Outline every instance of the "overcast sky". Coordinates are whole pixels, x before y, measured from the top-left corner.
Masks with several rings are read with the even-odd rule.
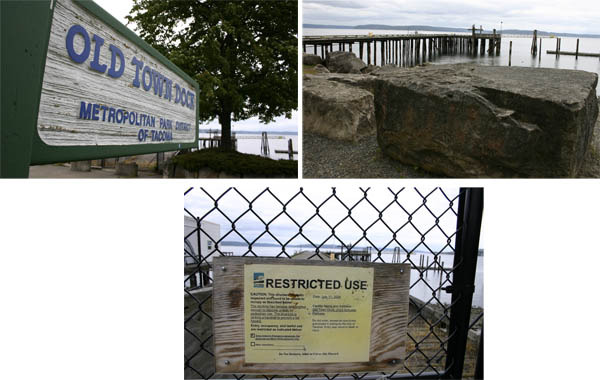
[[[329,1],[303,0],[303,23],[342,25],[377,24],[398,25],[421,25],[459,27],[469,28],[472,24],[481,25],[488,30],[501,28],[501,20],[503,29],[520,29],[531,30],[535,29],[555,32],[600,34],[600,5],[597,1],[579,0],[510,0],[494,1],[468,0],[369,0]]]
[[[367,237],[377,248],[383,248],[392,238],[392,233],[378,218],[378,211],[365,201],[360,201],[363,195],[359,188],[352,186],[344,186],[337,189],[337,195],[349,208],[358,203],[352,211],[353,218],[365,229],[376,222],[367,232]],[[414,226],[407,225],[399,231],[397,238],[408,250],[419,244],[421,235],[417,231],[424,233],[435,225],[435,217],[423,206],[422,198],[415,189],[409,187],[401,191],[398,196],[399,203],[411,214],[418,208],[411,219]],[[394,194],[386,187],[372,187],[368,193],[368,198],[383,214],[383,220],[392,230],[396,230],[408,222],[408,215],[397,203],[384,210],[394,199]],[[439,225],[448,234],[452,234],[456,227],[456,215],[450,211],[443,213],[449,206],[449,202],[438,189],[427,199],[427,205],[436,216],[440,216]],[[335,238],[329,238],[332,229],[316,217],[303,227],[303,232],[314,244],[340,244]],[[201,217],[214,207],[214,202],[200,188],[196,188],[185,197],[185,208],[197,217]],[[219,209],[233,220],[248,210],[248,202],[234,191],[230,191],[219,202]],[[236,229],[250,242],[265,231],[265,225],[254,215],[248,214],[236,221]],[[346,243],[354,243],[363,238],[357,245],[361,247],[371,245],[363,237],[362,230],[352,221],[347,219],[336,228],[336,236]],[[260,197],[253,205],[253,210],[267,223],[282,211],[282,205],[268,194]],[[286,206],[286,210],[301,226],[315,213],[315,207],[300,195]],[[270,226],[270,231],[284,244],[300,230],[287,216],[281,215]],[[330,200],[319,210],[319,214],[333,227],[348,215],[348,210],[336,200]],[[304,193],[317,205],[333,194],[330,186],[303,185]],[[426,236],[425,242],[433,249],[438,250],[445,247],[447,238],[438,228],[433,228]],[[212,211],[202,219],[221,225],[221,237],[231,232],[231,224],[219,211]],[[271,191],[285,204],[300,190],[296,186],[270,186]],[[246,184],[237,188],[250,201],[266,187],[250,184]],[[214,197],[218,197],[226,190],[226,186],[209,186],[204,188]],[[452,200],[458,193],[458,188],[443,188],[445,194]],[[226,237],[224,241],[242,241],[235,233]],[[299,236],[289,244],[307,244],[306,240]],[[257,242],[276,243],[271,237],[264,236]],[[432,191],[431,187],[418,189],[424,197]],[[457,210],[458,201],[454,201],[453,209]],[[416,249],[422,251],[427,250],[423,245]],[[398,192],[401,188],[394,188],[392,192]],[[395,242],[387,248],[398,246]]]

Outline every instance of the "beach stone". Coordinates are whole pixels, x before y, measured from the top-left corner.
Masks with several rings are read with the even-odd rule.
[[[598,79],[597,74],[583,71],[517,67],[481,66],[469,64],[435,65],[380,73],[374,83],[375,107],[378,141],[383,153],[406,164],[415,165],[429,171],[455,177],[576,177],[588,152],[598,114],[598,105],[595,89]]]
[[[324,66],[320,64],[318,64],[314,66],[313,70],[318,73],[330,73],[330,71]]]
[[[378,68],[378,66],[370,64],[362,69],[361,68],[361,73],[366,74],[368,74],[372,72]]]
[[[373,134],[375,130],[374,103],[372,93],[359,87],[327,79],[328,75],[306,75],[303,82],[303,131],[312,132],[333,139],[347,141],[356,141],[366,135]]]
[[[312,66],[320,64],[324,63],[320,56],[314,54],[304,53],[303,54],[303,64]]]
[[[70,170],[73,171],[86,172],[90,172],[91,170],[91,160],[86,160],[84,161],[77,161],[71,162]]]
[[[138,167],[137,163],[133,162],[131,163],[121,162],[117,162],[116,165],[115,169],[115,173],[117,176],[128,177],[137,177],[138,175]]]
[[[360,74],[363,68],[368,66],[352,52],[338,51],[333,52],[327,52],[326,57],[325,65],[331,73],[347,73]]]

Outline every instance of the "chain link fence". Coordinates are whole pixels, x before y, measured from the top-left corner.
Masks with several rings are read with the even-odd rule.
[[[355,373],[350,376],[323,374],[326,379],[417,378],[455,378],[481,376],[482,365],[476,365],[483,328],[482,264],[477,262],[482,252],[478,248],[483,198],[483,189],[427,189],[313,188],[249,189],[245,186],[240,188],[191,188],[185,192],[184,274],[185,308],[185,378],[195,379],[256,377],[243,374],[217,375],[214,370],[212,323],[212,260],[215,256],[226,255],[317,260],[357,260],[381,263],[409,263],[411,267],[410,306],[406,343],[406,356],[403,370],[392,373]],[[307,378],[307,374],[296,374],[295,379]],[[270,380],[282,376],[263,376]]]

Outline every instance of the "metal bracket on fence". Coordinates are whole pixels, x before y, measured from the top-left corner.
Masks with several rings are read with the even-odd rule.
[[[465,292],[466,293],[474,293],[475,289],[475,286],[473,285],[466,285],[461,287],[461,290]],[[446,293],[451,294],[457,291],[456,287],[455,287],[451,285],[449,286],[440,288],[446,292]]]

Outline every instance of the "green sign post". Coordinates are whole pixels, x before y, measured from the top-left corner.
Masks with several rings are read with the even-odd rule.
[[[1,50],[2,70],[0,157],[0,177],[28,177],[30,165],[134,155],[191,148],[197,146],[198,130],[198,83],[92,1],[65,0],[43,1],[19,1],[1,2],[2,40]]]

